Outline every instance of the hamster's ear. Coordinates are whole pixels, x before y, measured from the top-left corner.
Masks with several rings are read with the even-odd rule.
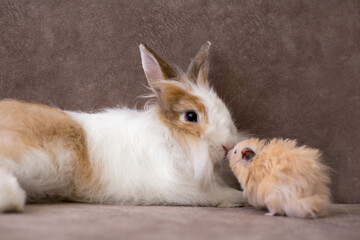
[[[140,44],[139,46],[141,57],[142,62],[142,66],[144,71],[150,87],[153,87],[156,82],[163,80],[171,79],[176,77],[176,73],[170,65],[168,64],[163,60],[152,50],[148,47],[143,44]]]
[[[206,43],[202,45],[202,46],[196,55],[192,60],[188,68],[187,73],[188,76],[190,80],[197,83],[202,85],[207,84],[207,82],[209,71],[209,64],[208,57],[211,44],[211,43],[212,42],[208,41]]]

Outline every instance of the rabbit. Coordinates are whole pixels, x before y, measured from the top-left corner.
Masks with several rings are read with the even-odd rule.
[[[229,153],[230,165],[231,169],[238,179],[242,187],[250,205],[260,208],[267,208],[269,212],[265,215],[273,216],[276,215],[286,215],[291,217],[306,218],[315,218],[325,216],[328,212],[331,197],[329,188],[330,180],[328,173],[330,169],[321,162],[321,155],[319,150],[310,148],[305,146],[297,146],[296,140],[282,139],[262,140],[255,138],[252,138],[239,142]]]
[[[142,65],[151,91],[150,99],[143,110],[124,108],[107,109],[93,113],[66,111],[44,105],[8,99],[0,100],[0,212],[23,210],[26,202],[60,201],[64,200],[90,203],[128,205],[177,205],[235,207],[247,203],[240,190],[227,186],[214,170],[214,165],[225,159],[228,151],[243,137],[235,126],[228,109],[209,84],[208,80],[209,66],[208,56],[211,43],[206,42],[191,62],[186,72],[175,69],[165,62],[152,50],[143,44],[139,46]]]

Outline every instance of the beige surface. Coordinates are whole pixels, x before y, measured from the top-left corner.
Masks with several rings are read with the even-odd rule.
[[[228,239],[274,239],[278,240],[283,239],[340,239],[344,240],[359,239],[360,235],[360,205],[333,205],[330,217],[313,220],[296,219],[285,217],[271,217],[263,216],[264,212],[251,208],[224,209],[218,208],[179,207],[137,206],[109,206],[69,203],[49,204],[28,205],[24,214],[6,214],[0,215],[0,240],[27,239],[71,239],[103,240],[110,239]]]

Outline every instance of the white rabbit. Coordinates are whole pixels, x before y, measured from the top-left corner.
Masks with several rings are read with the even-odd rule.
[[[143,111],[123,108],[110,109],[97,113],[69,112],[42,105],[12,100],[0,100],[0,211],[20,211],[24,209],[25,199],[29,202],[66,200],[92,203],[146,205],[193,205],[230,207],[239,206],[245,202],[241,192],[225,185],[214,172],[213,165],[224,159],[227,153],[241,138],[225,105],[209,85],[207,80],[209,69],[207,58],[211,42],[206,42],[192,61],[186,73],[182,73],[173,69],[151,50],[143,45],[140,45],[142,63],[149,85],[153,92],[152,100]]]

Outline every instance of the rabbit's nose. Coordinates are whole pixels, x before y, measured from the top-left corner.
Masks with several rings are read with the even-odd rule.
[[[227,152],[232,148],[230,146],[222,145],[223,149]]]
[[[223,149],[227,152],[231,150],[235,145],[235,142],[231,139],[232,140],[224,141],[222,144]]]

